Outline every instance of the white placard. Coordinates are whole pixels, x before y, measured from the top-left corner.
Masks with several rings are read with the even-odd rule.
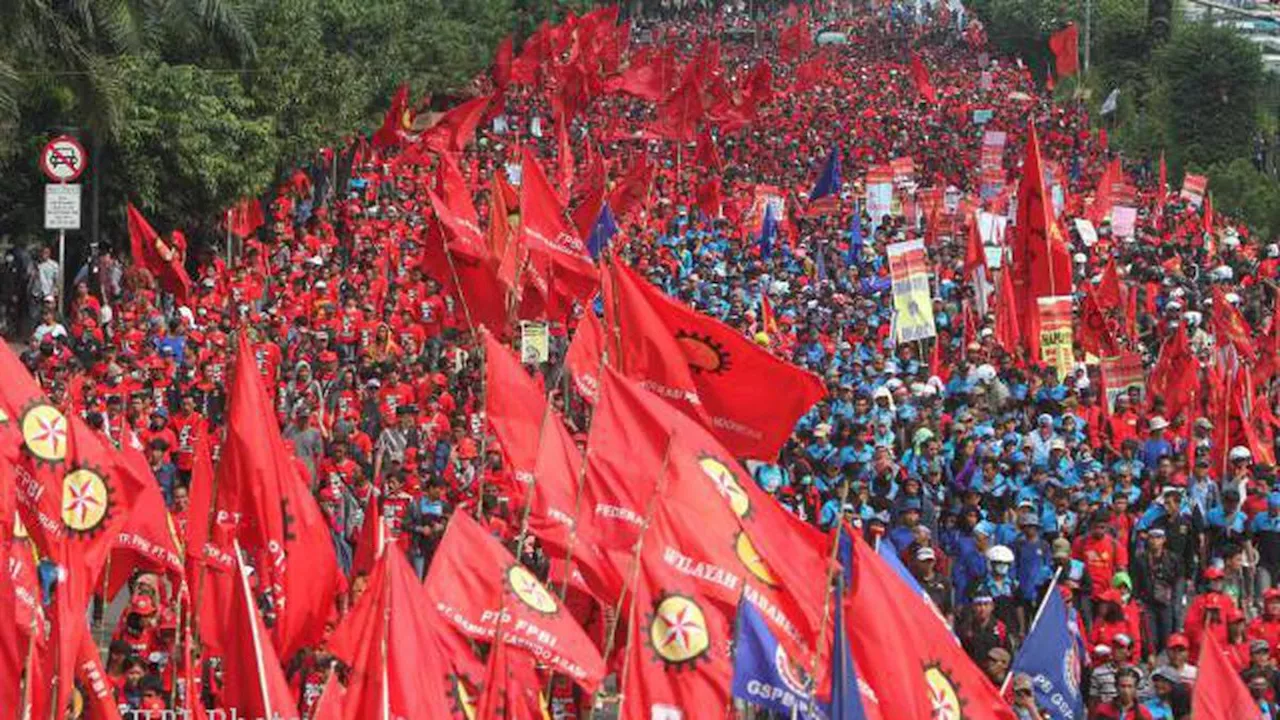
[[[45,230],[79,230],[81,226],[81,184],[48,183],[46,187],[44,208],[45,212],[44,218]]]

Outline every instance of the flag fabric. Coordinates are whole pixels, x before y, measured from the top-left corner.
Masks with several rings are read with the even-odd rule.
[[[797,420],[827,393],[821,378],[779,359],[731,327],[675,301],[637,276],[630,268],[615,264],[620,287],[629,289],[615,298],[624,322],[611,325],[619,329],[623,351],[619,359],[625,375],[646,382],[654,381],[678,392],[693,389],[697,402],[684,402],[686,395],[661,392],[665,398],[683,401],[676,405],[696,418],[710,417],[708,426],[735,456],[772,460],[788,438]],[[643,327],[627,321],[628,313],[649,317],[657,322]],[[789,387],[785,398],[778,397],[775,388]],[[681,351],[674,355],[664,355],[673,344]],[[684,358],[684,371],[679,371],[679,358]],[[693,385],[684,384],[686,375]]]
[[[588,311],[582,316],[566,354],[565,363],[572,376],[575,391],[589,403],[594,405],[599,400],[600,368],[605,346],[604,331],[599,318],[592,312]]]
[[[1203,215],[1202,220],[1203,232],[1207,234],[1213,232],[1213,225],[1215,217],[1211,193],[1206,193],[1203,205]]]
[[[219,507],[240,514],[241,524],[236,533],[263,570],[259,580],[270,592],[278,612],[272,638],[281,657],[291,657],[299,648],[320,640],[333,609],[333,597],[345,586],[336,559],[328,525],[281,434],[274,407],[257,365],[255,352],[246,337],[237,338],[236,360],[229,390],[227,434],[216,473]]]
[[[941,617],[909,589],[892,569],[856,533],[853,537],[853,585],[846,609],[854,620],[846,625],[853,659],[862,677],[878,697],[891,699],[894,717],[906,720],[928,720],[942,716],[962,716],[976,720],[1013,720],[1013,713],[995,688],[951,634]],[[895,648],[893,653],[885,653],[883,648]]]
[[[844,608],[846,601],[843,578],[839,575],[834,595],[833,642],[831,656],[831,689],[832,693],[829,716],[833,720],[868,720],[867,704],[874,704],[876,711],[875,715],[880,716],[878,702],[868,687],[867,691],[871,702],[864,702],[863,691],[854,663],[848,640],[845,623]]]
[[[494,60],[491,70],[491,76],[498,91],[497,95],[501,96],[511,80],[512,65],[514,57],[514,37],[509,33],[499,44],[495,51]]]
[[[830,715],[816,707],[810,673],[787,654],[759,611],[749,603],[739,603],[737,616],[732,691],[734,697],[766,709],[789,716],[794,708],[802,720],[824,719]]]
[[[821,198],[832,196],[838,197],[841,189],[840,153],[839,146],[832,148],[825,162],[822,170],[808,196],[811,203]]]
[[[910,71],[912,80],[919,94],[926,100],[931,103],[937,103],[937,94],[931,82],[929,73],[918,55],[914,52],[911,53]]]
[[[245,566],[237,543],[234,547],[234,553],[237,558],[236,580],[226,615],[229,624],[223,628],[224,678],[221,696],[223,707],[245,717],[292,717],[297,715],[297,708],[277,654],[272,646],[255,597],[249,586],[249,569]]]
[[[265,224],[265,220],[261,202],[256,198],[244,198],[228,211],[228,230],[242,238],[248,238],[259,228]]]
[[[776,237],[778,223],[774,213],[772,203],[766,203],[760,234],[757,241],[757,244],[761,258],[768,260],[772,258],[774,241]]]
[[[692,511],[683,517],[665,505],[673,547],[684,548],[679,553],[721,568],[739,568],[727,594],[722,585],[710,589],[732,618],[743,579],[751,586],[747,599],[769,609],[770,620],[787,631],[788,651],[803,652],[794,639],[817,637],[825,587],[804,579],[824,576],[827,570],[827,537],[783,508],[775,499],[762,490],[734,459],[734,455],[708,430],[684,414],[671,412],[671,406],[646,388],[607,367],[589,439],[592,450],[585,476],[581,517],[592,519],[593,537],[599,545],[616,549],[631,549],[643,530],[661,480],[667,483],[660,495],[671,504],[679,500]],[[659,541],[650,533],[645,541],[647,547],[658,547]]]
[[[597,273],[585,246],[565,218],[563,207],[546,178],[542,168],[528,146],[521,148],[522,165],[519,206],[521,220],[519,239],[530,255],[525,271],[540,279],[549,319],[566,317],[575,302],[583,301],[596,292],[598,281]]]
[[[1072,264],[1063,233],[1053,212],[1052,200],[1045,185],[1044,168],[1035,127],[1031,123],[1022,175],[1018,188],[1016,232],[1013,239],[1013,265],[1005,271],[1012,273],[1017,308],[1021,310],[1019,328],[1032,358],[1040,358],[1037,298],[1068,295],[1072,292]]]
[[[403,139],[403,131],[407,128],[406,120],[411,121],[409,102],[409,88],[407,84],[401,84],[393,95],[391,103],[381,125],[371,138],[371,144],[376,148],[397,146]]]
[[[496,642],[491,645],[487,661],[483,691],[475,713],[475,720],[552,720],[543,690],[544,683],[537,670],[534,660],[529,656],[512,653],[507,642]]]
[[[608,248],[610,241],[619,230],[608,201],[601,202],[598,216],[591,228],[587,241],[587,250],[593,260],[598,260],[602,252]]]
[[[789,62],[798,58],[813,47],[813,38],[807,18],[801,18],[779,34],[779,56],[783,62]]]
[[[1110,114],[1115,112],[1117,108],[1120,89],[1116,88],[1111,91],[1105,99],[1101,107],[1101,114],[1104,115]]]
[[[1215,287],[1213,295],[1213,309],[1211,317],[1210,327],[1218,347],[1233,346],[1243,359],[1250,361],[1255,360],[1256,350],[1252,330],[1239,308],[1227,300],[1225,293],[1219,287]]]
[[[416,574],[397,545],[391,543],[375,565],[366,589],[326,643],[333,655],[351,668],[341,716],[347,720],[410,718],[451,718],[452,689],[446,685],[444,667],[450,662],[439,635],[446,630],[423,610],[428,601]]]
[[[1010,668],[1012,673],[1025,673],[1031,677],[1037,705],[1047,717],[1053,720],[1075,720],[1086,716],[1081,684],[1085,656],[1082,640],[1069,613],[1061,591],[1056,587],[1052,587],[1039,618],[1029,632]]]
[[[986,317],[989,310],[990,296],[993,289],[990,282],[990,269],[987,264],[985,247],[983,243],[978,225],[978,216],[975,211],[969,226],[963,270],[963,276],[973,285],[976,308],[980,317]]]
[[[1208,631],[1204,636],[1204,645],[1199,656],[1198,671],[1192,699],[1192,716],[1198,720],[1249,720],[1262,717],[1260,708],[1252,698],[1248,689],[1226,656],[1214,633]]]
[[[723,163],[709,124],[704,124],[698,136],[695,154],[695,161],[705,170],[713,171],[713,174],[718,174],[723,171]]]
[[[331,670],[326,680],[314,707],[311,720],[343,720],[343,710],[346,694],[345,688],[338,679],[337,674]]]
[[[384,550],[386,543],[386,527],[385,522],[379,511],[376,496],[371,495],[364,509],[362,522],[355,548],[350,573],[351,578],[369,574]]]
[[[1013,282],[1014,269],[1007,263],[1000,270],[999,287],[996,302],[996,319],[994,334],[997,344],[1007,352],[1016,355],[1016,351],[1022,344],[1020,333],[1021,323],[1017,297]]]
[[[1103,308],[1120,308],[1126,295],[1123,289],[1113,257],[1108,262],[1097,284],[1093,290],[1094,296]]]
[[[437,154],[457,154],[462,152],[467,144],[474,136],[479,123],[492,100],[492,96],[482,96],[464,102],[448,110],[432,125],[423,131],[415,148],[419,149],[418,158],[422,150],[428,150]]]
[[[770,302],[766,293],[761,293],[760,314],[761,329],[771,340],[778,334],[778,326],[776,318]]]
[[[1078,319],[1079,327],[1079,342],[1082,349],[1098,357],[1112,357],[1118,355],[1121,350],[1120,345],[1112,331],[1111,325],[1092,289],[1086,289],[1082,300]]]
[[[708,219],[716,219],[720,217],[723,211],[722,182],[719,176],[711,176],[697,187],[695,202],[698,208]]]
[[[1185,408],[1190,407],[1194,395],[1199,386],[1199,361],[1192,352],[1184,325],[1180,323],[1175,333],[1164,342],[1148,382],[1148,391],[1151,397],[1162,397],[1165,401],[1166,413],[1171,417],[1175,417]]]
[[[1058,78],[1065,78],[1075,75],[1078,71],[1078,29],[1074,23],[1068,23],[1066,27],[1050,35],[1049,46],[1055,58],[1055,67]]]
[[[557,598],[495,538],[487,533],[467,513],[454,513],[435,553],[425,583],[427,600],[437,611],[441,619],[472,639],[490,641],[498,634],[500,616],[502,637],[512,647],[529,654],[570,678],[587,692],[594,692],[604,675],[604,663],[590,639],[567,612]]]
[[[115,697],[114,686],[102,666],[100,652],[90,633],[86,632],[82,634],[81,646],[76,660],[77,665],[76,680],[80,688],[87,716],[95,720],[118,720],[122,717]]]
[[[180,305],[186,305],[192,283],[185,269],[183,254],[186,247],[174,248],[175,243],[160,236],[136,207],[129,203],[127,207],[127,225],[130,238],[130,249],[134,261],[146,269],[158,280],[161,287],[175,297]]]
[[[48,398],[7,344],[0,347],[0,454],[13,478],[18,515],[43,559],[58,567],[58,581],[53,584],[51,605],[47,609],[53,632],[46,683],[55,684],[56,693],[45,693],[58,709],[64,709],[71,692],[76,660],[83,634],[88,632],[85,616],[91,595],[99,589],[99,578],[115,541],[146,486],[147,479],[137,476],[116,452],[76,414],[66,415]]]
[[[852,266],[860,266],[864,242],[863,238],[861,212],[861,204],[855,202],[850,222],[850,240],[848,254],[846,260],[847,265]]]
[[[581,467],[581,456],[561,418],[549,405],[544,394],[525,371],[512,351],[494,339],[491,334],[484,333],[485,383],[485,414],[501,446],[501,450],[514,477],[517,486],[508,489],[520,508],[530,501],[529,529],[562,556],[574,529],[576,486]]]

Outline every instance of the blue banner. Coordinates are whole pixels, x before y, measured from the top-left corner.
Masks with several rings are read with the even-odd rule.
[[[812,679],[783,649],[758,610],[748,602],[739,603],[732,696],[752,704],[790,716],[793,708],[797,709],[797,717],[807,720],[827,720],[827,716],[811,705]]]
[[[1052,720],[1083,720],[1086,716],[1080,685],[1083,656],[1083,643],[1078,631],[1074,608],[1068,608],[1056,586],[1051,588],[1041,616],[1026,638],[1012,664],[1011,672],[1030,675],[1038,707]]]

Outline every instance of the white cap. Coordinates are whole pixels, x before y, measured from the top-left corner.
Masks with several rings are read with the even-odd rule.
[[[1151,430],[1161,430],[1167,428],[1169,425],[1168,421],[1162,416],[1157,415],[1151,418],[1149,425]]]

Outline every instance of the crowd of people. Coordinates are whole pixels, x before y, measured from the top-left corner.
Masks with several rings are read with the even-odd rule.
[[[1018,718],[1045,718],[1026,675],[1005,676],[1050,586],[1067,593],[1092,656],[1082,682],[1091,718],[1188,718],[1206,636],[1214,635],[1267,718],[1280,718],[1280,509],[1270,428],[1273,421],[1271,320],[1280,248],[1163,184],[1156,158],[1119,157],[1077,99],[1055,100],[1018,60],[991,56],[978,22],[940,4],[928,11],[850,9],[823,6],[811,28],[842,33],[847,42],[787,53],[772,31],[808,16],[792,12],[754,21],[731,10],[632,22],[631,49],[670,46],[685,63],[709,40],[718,40],[722,74],[734,86],[763,58],[773,63],[772,93],[746,127],[716,130],[711,164],[699,146],[645,137],[654,104],[622,93],[600,94],[567,131],[581,178],[590,153],[605,157],[615,180],[641,156],[654,165],[651,187],[618,221],[612,249],[666,293],[728,324],[824,380],[829,394],[800,420],[779,457],[746,462],[760,486],[798,516],[827,531],[849,520],[871,540],[891,543],[973,658],[999,687],[1007,682]],[[331,527],[339,560],[349,571],[367,507],[376,507],[420,574],[425,573],[450,513],[477,508],[486,528],[507,542],[520,534],[519,509],[504,494],[510,470],[480,413],[482,368],[468,307],[421,263],[432,213],[427,191],[432,161],[398,162],[395,148],[364,149],[337,187],[296,176],[280,188],[236,257],[188,257],[193,286],[183,304],[136,262],[98,265],[72,286],[60,318],[47,252],[31,284],[44,304],[23,359],[53,398],[117,442],[135,428],[177,527],[203,520],[186,516],[197,435],[207,431],[218,454],[235,333],[247,331],[284,432]],[[1007,216],[1033,125],[1059,194],[1077,294],[1117,278],[1125,292],[1113,331],[1123,354],[1139,357],[1145,374],[1121,392],[1106,386],[1097,359],[1077,343],[1070,368],[1049,365],[999,335],[996,311],[982,313],[966,268],[976,211]],[[122,709],[161,709],[172,695],[176,610],[158,575],[139,571],[133,579],[104,665]],[[519,162],[519,148],[533,148],[549,168],[561,162],[551,105],[540,89],[513,83],[459,159],[486,225],[490,177]],[[887,244],[924,238],[931,278],[935,338],[897,343]],[[550,323],[550,357],[533,369],[572,432],[585,433],[591,414],[561,365],[577,319]],[[928,212],[903,188],[890,214],[873,218],[865,200],[867,171],[899,157],[915,161],[912,186],[956,197]],[[1166,343],[1184,331],[1195,359],[1177,372],[1197,379],[1195,402],[1172,413],[1146,383]],[[777,241],[768,246],[740,222],[750,186],[771,186],[787,207]],[[1103,176],[1121,188],[1137,217],[1123,238],[1103,216],[1091,236],[1074,222],[1096,212]],[[1228,363],[1256,379],[1245,410],[1222,414],[1210,398],[1215,369]],[[314,703],[329,667],[322,647],[285,660],[304,710]],[[1233,304],[1253,330],[1254,354],[1231,351],[1209,320],[1222,302]],[[844,178],[833,210],[807,213],[809,191],[835,149]],[[713,175],[723,179],[725,209],[719,218],[703,213],[699,192]],[[988,130],[1007,133],[992,192],[982,139]],[[565,718],[586,709],[570,692],[552,701]],[[917,57],[937,95],[927,99],[911,69]],[[983,237],[991,259],[1002,237]],[[526,557],[545,567],[535,545]]]

